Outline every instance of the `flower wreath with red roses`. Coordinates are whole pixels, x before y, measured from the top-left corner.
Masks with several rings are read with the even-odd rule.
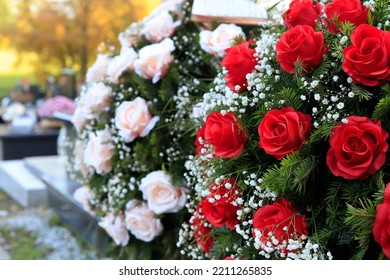
[[[68,167],[73,178],[83,186],[75,192],[75,199],[80,202],[86,211],[97,219],[99,224],[113,240],[109,254],[110,258],[161,259],[171,259],[180,256],[176,246],[177,232],[186,213],[185,207],[188,191],[183,181],[184,164],[188,154],[192,151],[192,146],[195,136],[188,133],[187,121],[193,112],[193,106],[203,93],[202,88],[207,88],[208,84],[204,79],[211,80],[217,71],[214,64],[221,60],[202,50],[200,44],[193,44],[198,41],[202,25],[190,21],[192,1],[186,0],[168,0],[161,4],[144,20],[132,24],[123,32],[119,34],[120,50],[108,48],[105,53],[99,54],[95,62],[89,69],[73,117],[73,123],[77,133],[77,138],[74,144],[74,156],[69,158]],[[236,26],[237,34],[242,29]]]
[[[214,85],[203,97],[202,109],[204,114],[197,122],[196,154],[190,156],[186,164],[186,181],[193,189],[187,206],[192,216],[182,227],[178,244],[183,254],[196,259],[375,259],[390,258],[389,194],[390,186],[390,162],[387,157],[390,126],[390,9],[386,0],[362,1],[354,0],[315,1],[311,0],[293,0],[281,16],[283,22],[260,25],[259,31],[245,41],[239,41],[227,51],[222,61],[223,68],[214,80]]]

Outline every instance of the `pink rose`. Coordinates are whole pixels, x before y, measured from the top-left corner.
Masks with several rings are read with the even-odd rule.
[[[138,239],[143,241],[148,242],[152,241],[155,237],[159,236],[163,231],[163,226],[160,219],[156,218],[155,213],[149,209],[146,203],[142,203],[136,200],[130,200],[126,206],[125,219],[126,228]]]
[[[174,213],[180,211],[184,206],[187,200],[187,193],[186,189],[181,187],[177,187],[172,184],[171,177],[170,175],[162,171],[155,171],[150,173],[142,179],[140,184],[139,189],[143,194],[143,198],[147,201],[149,209],[153,210],[156,214],[169,213]]]
[[[114,241],[116,245],[124,247],[128,244],[130,237],[128,232],[124,224],[124,218],[123,214],[116,216],[112,213],[109,213],[99,221],[98,225],[104,229],[107,233]]]
[[[140,97],[136,97],[133,101],[126,101],[121,104],[116,110],[115,119],[115,124],[119,131],[119,135],[123,138],[125,142],[131,142],[137,137],[144,137],[148,135],[155,125],[159,120],[159,116],[152,117],[148,109],[146,101]]]
[[[234,24],[220,24],[214,31],[204,30],[200,31],[200,44],[202,49],[207,52],[221,57],[225,56],[225,50],[231,47],[231,43],[236,37],[241,36],[245,38],[242,28]]]
[[[144,26],[141,32],[147,39],[155,43],[162,41],[164,39],[170,37],[174,33],[175,29],[180,23],[179,21],[174,22],[173,17],[167,12],[169,11],[165,11],[153,17],[148,19],[144,21]]]
[[[84,210],[85,211],[94,216],[95,214],[93,210],[92,212],[91,206],[89,202],[91,198],[91,191],[88,187],[84,186],[80,186],[82,187],[77,188],[73,194],[73,198],[78,202],[79,202]]]
[[[161,78],[161,77],[165,75],[169,69],[169,65],[173,62],[173,55],[171,54],[175,49],[174,42],[169,38],[165,38],[162,42],[145,46],[139,52],[139,58],[134,62],[135,68],[135,72],[140,76],[146,79],[152,79],[152,83],[157,83]]]
[[[106,86],[103,82],[97,82],[99,83],[94,83],[87,87],[86,91],[82,92],[79,102],[78,106],[80,106],[85,118],[90,119],[94,119],[102,111],[108,111],[110,106],[111,100],[111,94],[112,90],[111,87]]]
[[[124,32],[119,33],[118,38],[119,42],[120,42],[122,47],[131,47],[135,45],[141,40],[140,31],[142,26],[142,22],[135,22],[131,24],[130,24]]]
[[[78,106],[80,107],[76,107],[75,111],[72,116],[72,123],[74,126],[77,132],[80,133],[84,128],[90,121],[91,120],[86,118],[82,109],[82,107]]]
[[[95,62],[88,70],[86,76],[86,82],[90,83],[93,82],[98,82],[104,79],[106,75],[107,71],[108,64],[109,64],[111,59],[110,58],[107,54],[98,54],[97,58]]]
[[[113,58],[108,67],[107,72],[108,77],[109,81],[110,81],[114,83],[118,83],[118,80],[122,73],[126,71],[130,71],[134,69],[134,62],[137,58],[137,54],[133,48],[127,47],[122,47],[119,55]]]
[[[86,165],[94,168],[97,174],[105,174],[111,171],[111,164],[110,160],[114,152],[114,146],[111,142],[111,136],[108,131],[102,130],[94,132],[89,134],[89,139],[85,148],[84,153],[84,160]]]
[[[84,141],[82,141],[78,139],[75,143],[74,154],[74,168],[76,171],[80,171],[84,179],[85,179],[89,178],[92,174],[93,173],[93,169],[85,164],[84,157],[84,153],[85,145]]]

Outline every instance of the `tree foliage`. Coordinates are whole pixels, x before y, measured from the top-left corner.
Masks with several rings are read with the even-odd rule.
[[[135,3],[139,1],[119,0],[65,0],[61,1],[45,0],[20,0],[15,2],[16,11],[12,22],[7,21],[7,25],[0,22],[4,26],[2,34],[12,39],[12,43],[19,52],[30,52],[38,54],[37,73],[46,74],[48,64],[59,69],[64,68],[72,68],[80,73],[83,78],[88,68],[96,57],[99,45],[105,43],[109,46],[118,44],[117,37],[124,27],[138,18],[143,17],[150,3]],[[9,6],[1,4],[0,9],[4,9]]]

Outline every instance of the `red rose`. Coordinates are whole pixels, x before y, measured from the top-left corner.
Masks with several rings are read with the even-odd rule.
[[[213,237],[210,235],[211,227],[206,225],[206,220],[205,220],[200,206],[199,205],[193,214],[190,220],[190,224],[193,228],[193,230],[194,238],[196,242],[202,249],[205,253],[208,253],[211,247],[213,246],[214,242]]]
[[[332,33],[337,33],[341,30],[339,28],[341,23],[348,22],[352,23],[356,27],[367,22],[368,8],[362,5],[360,0],[335,0],[325,6],[324,11],[326,15],[330,22],[328,28]]]
[[[224,115],[218,112],[213,112],[207,116],[205,124],[204,138],[206,143],[213,145],[214,149],[214,152],[217,157],[221,157],[232,158],[238,156],[244,149],[244,144],[246,143],[247,139],[246,135],[233,113],[227,113]]]
[[[311,119],[310,115],[306,115],[299,112],[290,107],[287,107],[280,110],[275,109],[270,111],[266,114],[258,127],[258,133],[260,137],[259,147],[264,149],[266,153],[275,156],[278,160],[282,159],[285,155],[291,154],[292,152],[300,149],[304,141],[309,137],[311,130]]]
[[[284,23],[289,29],[294,27],[297,25],[309,25],[315,28],[316,26],[316,22],[321,12],[322,8],[320,3],[314,4],[312,0],[293,0],[290,4],[288,10],[282,15]]]
[[[204,149],[204,135],[205,127],[203,124],[198,130],[196,134],[196,138],[194,143],[196,150],[196,155],[198,155],[198,156],[202,154],[201,151],[203,147]],[[202,139],[201,140],[201,141],[198,140]]]
[[[345,48],[344,51],[344,61],[342,65],[343,70],[353,79],[355,83],[361,83],[367,86],[375,86],[390,81],[390,31],[382,31],[368,24],[362,24],[354,30],[351,36],[352,45]]]
[[[230,229],[235,230],[235,226],[238,222],[237,215],[236,211],[241,209],[241,206],[237,205],[233,205],[234,201],[238,198],[238,196],[241,192],[240,188],[236,184],[235,179],[225,179],[219,185],[214,182],[210,188],[210,193],[201,203],[202,210],[204,215],[208,222],[214,226],[219,228],[225,225]]]
[[[383,203],[378,205],[376,209],[376,213],[375,222],[373,228],[373,233],[375,241],[379,243],[382,247],[382,249],[386,257],[390,259],[390,182],[386,187],[384,194],[384,199]]]
[[[297,238],[302,235],[308,235],[305,216],[299,214],[298,210],[293,208],[291,202],[283,198],[276,200],[272,205],[267,205],[260,208],[255,212],[253,219],[253,228],[259,230],[261,234],[260,240],[265,244],[272,239],[268,234],[272,233],[273,237],[281,243],[288,240],[290,238]],[[253,234],[255,238],[256,236],[255,230]]]
[[[302,68],[302,73],[309,72],[320,65],[323,60],[323,56],[326,51],[324,38],[322,32],[316,32],[310,25],[298,25],[282,34],[276,45],[277,54],[276,58],[280,64],[280,67],[288,73],[293,73],[298,62]]]
[[[366,117],[349,116],[346,124],[341,122],[337,123],[333,129],[332,134],[329,140],[330,148],[327,154],[326,162],[334,176],[340,176],[346,179],[352,180],[357,179],[367,179],[369,175],[376,173],[382,166],[385,162],[388,145],[386,141],[388,137],[388,133],[382,129],[380,120],[372,121]]]
[[[232,90],[236,92],[236,86],[239,86],[240,88],[239,92],[245,89],[247,82],[246,75],[252,72],[257,64],[257,61],[254,56],[256,50],[249,47],[252,42],[251,40],[248,42],[244,42],[239,45],[230,48],[226,50],[226,55],[222,61],[222,66],[226,68],[228,72],[225,76],[225,78],[228,87]]]

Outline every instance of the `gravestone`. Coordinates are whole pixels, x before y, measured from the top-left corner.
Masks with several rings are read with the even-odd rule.
[[[56,212],[60,219],[70,227],[74,231],[83,237],[87,242],[103,252],[108,244],[109,239],[104,230],[99,227],[96,219],[83,209],[82,205],[73,198],[73,193],[80,185],[69,178],[64,164],[58,156],[47,156],[45,157],[31,157],[25,159],[25,163],[28,169],[45,183],[47,187],[48,206]]]

